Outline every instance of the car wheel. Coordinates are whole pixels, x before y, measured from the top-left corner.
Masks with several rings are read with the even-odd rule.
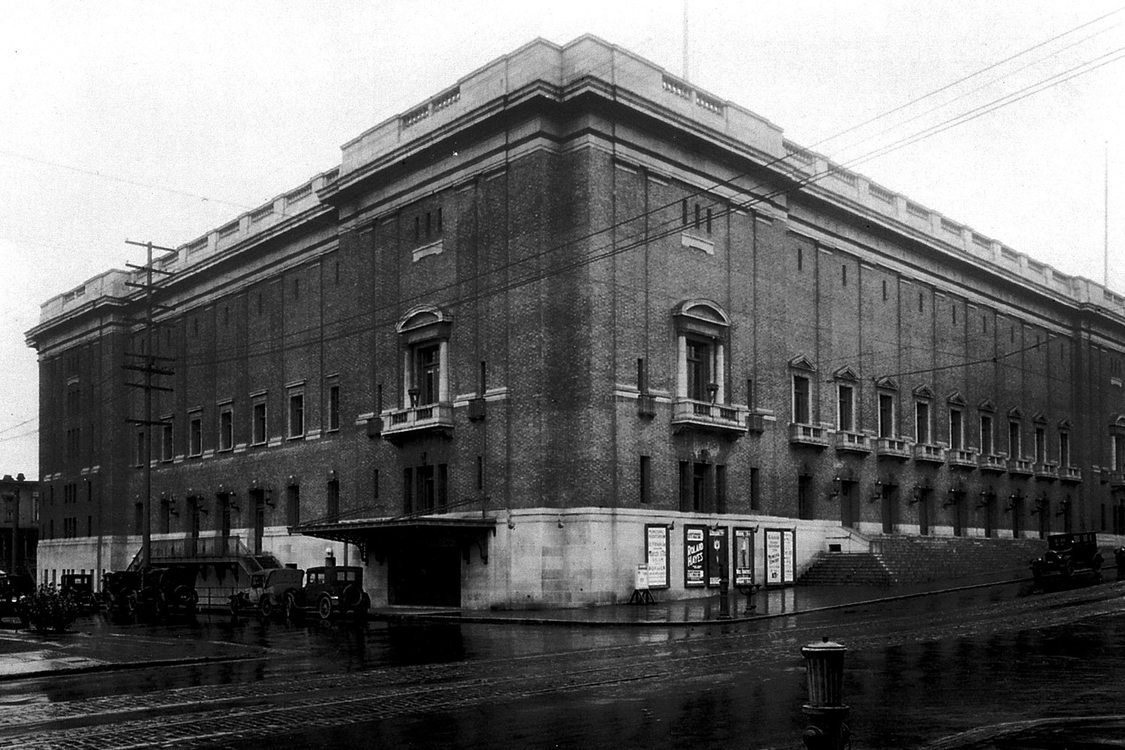
[[[341,607],[346,610],[352,610],[358,607],[362,600],[363,592],[355,583],[347,585],[341,595]]]
[[[263,594],[260,599],[258,607],[260,615],[266,619],[270,618],[274,611],[273,602],[268,594]]]
[[[317,603],[317,612],[319,617],[322,621],[326,621],[331,618],[333,609],[331,598],[327,595],[325,595],[320,597]]]
[[[358,619],[365,620],[371,605],[371,601],[369,596],[365,591],[361,596],[361,600],[355,609],[356,614]]]

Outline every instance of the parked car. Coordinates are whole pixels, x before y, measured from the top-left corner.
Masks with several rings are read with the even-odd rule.
[[[79,614],[87,614],[98,611],[99,606],[94,591],[93,575],[84,573],[62,574],[60,588],[60,594],[72,601],[78,610]]]
[[[25,628],[28,624],[26,605],[27,598],[35,592],[35,582],[28,574],[6,573],[0,572],[0,618],[17,618]]]
[[[230,598],[231,613],[236,616],[245,612],[255,612],[267,618],[278,612],[285,611],[287,601],[294,600],[301,588],[304,571],[296,568],[278,567],[251,574],[249,588],[232,594]]]
[[[370,598],[363,589],[363,569],[357,566],[340,566],[331,565],[311,568],[305,572],[305,583],[303,587],[294,592],[291,598],[287,600],[287,611],[291,614],[313,610],[321,620],[328,620],[335,614],[353,614],[361,618],[365,618],[370,606]]]
[[[198,605],[198,595],[195,589],[196,566],[186,566],[155,567],[140,571],[121,571],[106,574],[105,587],[110,611],[131,614],[143,614],[164,616],[174,609],[192,614]]]
[[[1063,579],[1067,581],[1081,574],[1091,574],[1096,578],[1100,578],[1100,571],[1103,564],[1103,558],[1097,547],[1097,537],[1095,532],[1079,532],[1075,533],[1054,534],[1047,537],[1048,549],[1043,556],[1032,561],[1031,566],[1035,582],[1041,585],[1053,580]]]

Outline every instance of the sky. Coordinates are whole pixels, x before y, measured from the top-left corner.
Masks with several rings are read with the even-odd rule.
[[[38,382],[36,352],[25,345],[25,333],[39,322],[40,304],[111,268],[143,262],[143,250],[125,244],[126,239],[177,247],[340,163],[340,145],[367,129],[420,103],[481,66],[539,36],[560,44],[589,32],[683,75],[685,0],[537,3],[520,0],[229,2],[31,2],[6,5],[0,35],[0,403],[0,474],[38,476]],[[784,129],[786,137],[1060,271],[1102,282],[1107,247],[1111,288],[1125,290],[1125,2],[984,0],[788,0],[687,0],[687,77],[694,85],[757,113]],[[873,159],[883,146],[905,144]]]

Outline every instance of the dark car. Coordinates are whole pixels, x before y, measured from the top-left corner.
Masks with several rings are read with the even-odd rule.
[[[262,616],[267,617],[286,610],[287,602],[295,600],[301,588],[304,571],[296,568],[278,567],[251,574],[249,588],[234,592],[230,598],[230,608],[233,616],[245,612],[256,612]]]
[[[0,618],[17,618],[26,628],[27,622],[27,616],[25,606],[27,598],[35,592],[35,581],[27,574],[12,574],[0,572]]]
[[[363,588],[363,569],[357,566],[339,566],[331,565],[311,568],[306,571],[304,587],[296,591],[287,603],[287,609],[293,614],[304,611],[314,611],[321,620],[328,620],[335,614],[353,614],[360,618],[365,618],[370,605],[370,598]]]
[[[1095,532],[1079,532],[1075,533],[1054,534],[1048,536],[1048,549],[1043,556],[1032,561],[1031,566],[1035,582],[1041,585],[1053,580],[1061,580],[1068,581],[1080,575],[1091,575],[1095,578],[1100,578],[1100,571],[1103,564],[1103,558],[1097,547],[1097,536]]]
[[[73,602],[81,615],[98,611],[98,602],[94,592],[93,574],[78,573],[62,574],[60,586],[60,594]]]
[[[194,612],[198,603],[198,595],[195,589],[196,571],[195,566],[150,567],[142,571],[130,570],[108,573],[105,580],[105,587],[110,611],[128,614],[142,614],[164,616],[174,610],[190,613]]]

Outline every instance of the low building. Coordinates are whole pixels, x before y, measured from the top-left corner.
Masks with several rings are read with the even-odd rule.
[[[339,165],[157,259],[156,326],[144,327],[143,272],[110,271],[44,304],[41,323],[27,334],[41,361],[42,570],[124,568],[138,553],[147,516],[155,542],[194,550],[236,544],[303,566],[317,564],[327,545],[342,562],[362,562],[373,603],[516,607],[623,601],[632,593],[639,563],[665,596],[691,596],[725,579],[789,583],[819,550],[860,545],[872,534],[1020,537],[1073,528],[1125,532],[1124,297],[1091,281],[1064,274],[789,141],[778,126],[595,37],[562,45],[535,40],[343,145]],[[124,375],[153,377],[152,410]],[[146,459],[151,473],[150,503],[144,503]]]
[[[20,473],[13,477],[6,473],[0,480],[0,546],[0,569],[9,572],[26,572],[35,577],[37,569],[36,553],[39,535],[39,482],[27,479]]]

